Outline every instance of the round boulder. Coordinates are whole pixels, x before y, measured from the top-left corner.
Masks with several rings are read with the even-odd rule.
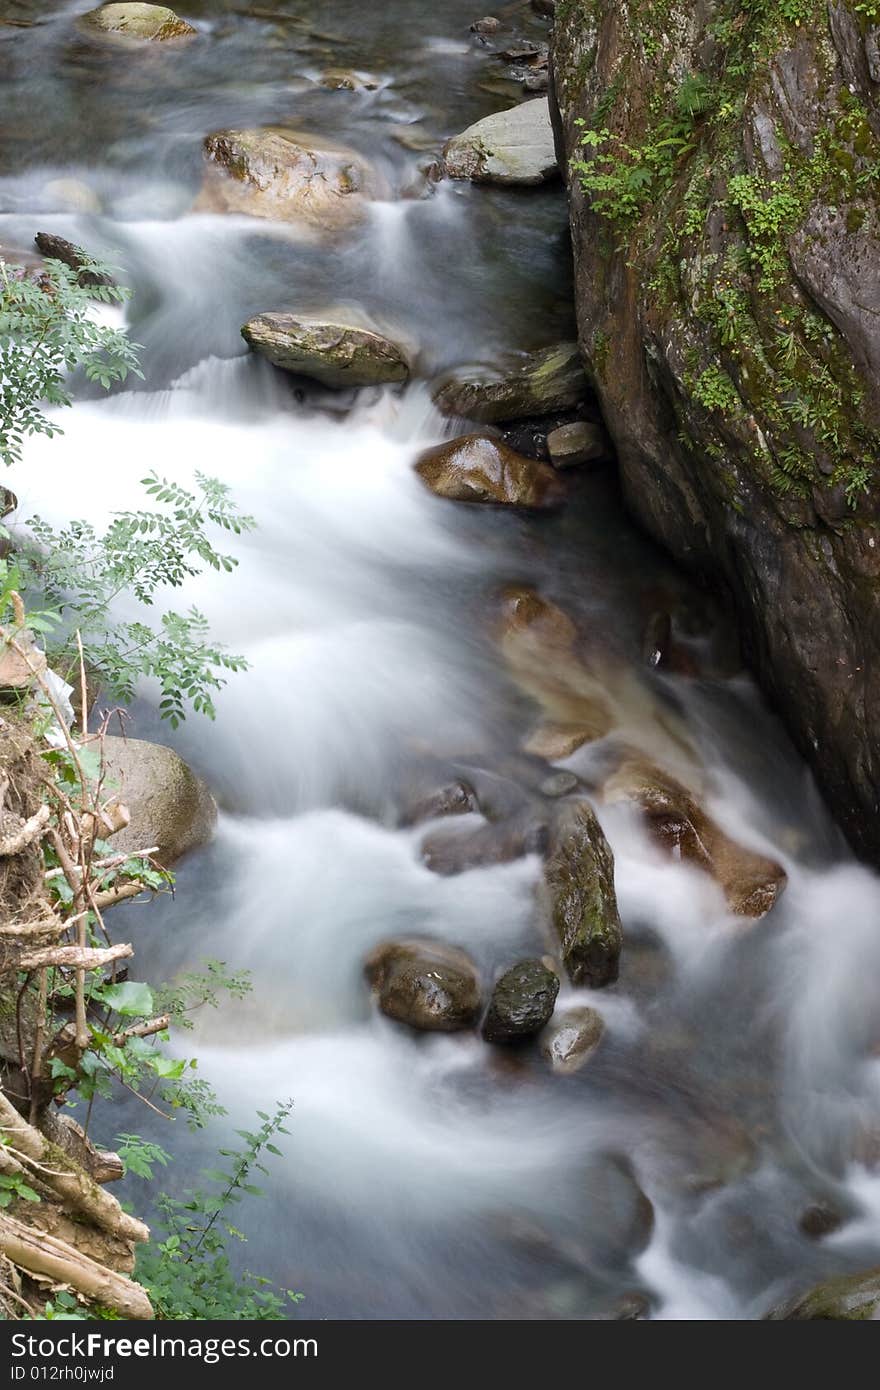
[[[475,964],[465,952],[425,938],[380,943],[365,961],[365,974],[377,998],[380,1009],[388,1016],[419,1030],[449,1032],[470,1028],[475,1024],[481,1005],[479,977]]]
[[[288,313],[263,313],[252,318],[242,328],[242,335],[250,346],[280,369],[311,378],[332,389],[356,388],[405,381],[409,373],[409,364],[401,348],[378,333],[343,323],[303,317]]]
[[[216,804],[207,787],[174,751],[161,744],[109,735],[103,742],[108,785],[130,812],[130,823],[112,838],[113,851],[135,851],[154,846],[158,847],[157,859],[166,867],[187,852],[206,843],[212,838],[217,816]]]
[[[538,461],[517,453],[501,441],[481,434],[471,434],[425,451],[416,462],[416,470],[423,481],[438,496],[454,501],[512,506],[535,510],[549,509],[562,503],[564,490],[552,469]]]
[[[89,11],[81,17],[81,23],[93,29],[136,39],[162,41],[195,34],[196,29],[167,7],[143,3],[111,3]]]
[[[495,985],[481,1033],[487,1042],[508,1043],[532,1036],[543,1028],[552,1015],[559,988],[559,979],[540,959],[527,959],[517,963],[503,974]]]

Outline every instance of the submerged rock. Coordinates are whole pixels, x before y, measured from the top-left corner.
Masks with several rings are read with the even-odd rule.
[[[80,22],[92,29],[138,39],[161,41],[196,34],[196,29],[167,7],[143,3],[111,3],[90,11],[81,16]]]
[[[567,1009],[551,1021],[542,1033],[540,1040],[541,1052],[556,1074],[569,1075],[579,1071],[590,1059],[598,1048],[605,1030],[604,1019],[595,1009],[584,1006]]]
[[[440,497],[461,502],[505,505],[535,510],[555,507],[564,500],[564,491],[552,469],[545,464],[517,453],[499,440],[473,433],[425,451],[416,462],[416,471],[429,488]]]
[[[474,962],[463,951],[429,939],[412,939],[380,943],[364,962],[366,976],[377,997],[380,1009],[391,1018],[420,1030],[450,1032],[473,1027],[481,1008],[479,976]]]
[[[365,200],[383,191],[380,182],[361,156],[344,147],[283,126],[218,131],[205,139],[204,148],[208,164],[206,179],[195,205],[197,211],[241,213],[260,218],[286,221],[324,232],[349,226],[363,216]]]
[[[559,978],[539,959],[528,959],[519,962],[503,974],[494,987],[487,1013],[482,1026],[482,1033],[486,1041],[497,1043],[513,1042],[533,1035],[541,1030],[551,1017],[559,989]]]
[[[618,1265],[634,1258],[646,1248],[653,1233],[655,1218],[653,1204],[642,1189],[630,1160],[623,1153],[595,1153],[588,1162],[585,1177],[585,1187],[589,1225],[587,1243],[590,1257],[599,1263]]]
[[[642,808],[648,829],[655,842],[671,856],[693,864],[711,874],[723,889],[729,908],[734,914],[754,919],[762,917],[772,908],[787,882],[785,871],[775,860],[743,846],[726,834],[706,812],[689,790],[661,769],[636,757],[625,761],[604,785],[603,796],[607,803],[633,801]]]
[[[409,364],[403,350],[390,340],[373,331],[339,322],[305,317],[283,312],[257,314],[243,326],[241,332],[249,346],[282,370],[309,377],[333,389],[355,388],[406,381],[409,373]]]
[[[489,424],[550,414],[576,407],[589,396],[589,388],[578,346],[572,342],[565,342],[540,350],[511,356],[496,369],[457,374],[435,392],[434,403],[443,414]]]
[[[773,1310],[767,1315],[770,1320],[872,1320],[880,1309],[880,1267],[865,1272],[838,1277],[814,1286],[810,1291]]]
[[[438,830],[424,839],[421,849],[422,858],[427,868],[442,876],[452,876],[476,868],[511,862],[531,853],[543,853],[547,844],[547,824],[527,814],[496,825],[483,825],[469,833],[451,830]]]
[[[551,834],[550,850],[545,867],[545,883],[551,921],[562,947],[564,965],[573,984],[600,987],[616,981],[622,942],[622,931],[614,885],[614,857],[592,807],[586,800],[562,804]]]
[[[447,142],[443,151],[442,162],[445,173],[452,178],[509,185],[534,185],[543,183],[559,172],[547,98],[537,98],[484,118]]]
[[[469,784],[462,781],[456,781],[418,798],[407,806],[402,816],[401,824],[406,825],[414,825],[434,819],[477,812],[479,808],[475,792]]]
[[[380,84],[378,79],[367,73],[346,69],[331,68],[324,71],[319,80],[321,86],[334,90],[343,90],[355,92],[373,91],[377,90]]]
[[[591,462],[607,461],[610,456],[609,442],[601,425],[585,421],[575,421],[552,430],[547,437],[547,448],[553,465],[559,469]]]
[[[131,823],[112,837],[113,851],[134,851],[158,845],[157,857],[162,864],[169,865],[188,851],[206,843],[212,838],[217,816],[216,804],[207,787],[174,751],[161,744],[108,735],[104,741],[108,788],[114,791],[130,811]]]

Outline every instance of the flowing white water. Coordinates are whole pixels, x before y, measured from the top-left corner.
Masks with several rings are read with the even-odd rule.
[[[361,972],[364,954],[386,937],[421,932],[467,947],[489,980],[515,959],[547,949],[535,895],[542,867],[535,854],[444,878],[429,871],[419,853],[429,827],[399,828],[411,769],[431,762],[445,776],[480,768],[529,804],[538,774],[517,752],[532,716],[512,689],[491,637],[496,590],[506,582],[532,583],[589,624],[590,636],[638,670],[641,624],[653,604],[694,596],[625,521],[608,478],[575,484],[565,516],[542,523],[453,507],[428,494],[411,469],[417,451],[445,434],[424,384],[352,399],[299,401],[284,378],[243,353],[237,325],[255,309],[351,301],[399,328],[427,372],[459,360],[489,360],[501,341],[553,340],[553,278],[565,263],[562,200],[538,193],[525,204],[470,188],[376,204],[352,243],[331,255],[250,220],[189,215],[188,164],[204,131],[238,117],[271,118],[279,90],[318,71],[313,53],[296,73],[265,54],[251,93],[230,95],[230,62],[215,24],[216,70],[196,55],[190,94],[173,77],[135,158],[42,150],[0,179],[0,240],[22,244],[51,216],[51,229],[114,255],[137,292],[129,313],[151,388],[81,402],[64,414],[62,438],[32,441],[15,486],[22,516],[103,518],[142,501],[139,480],[153,470],[188,486],[198,469],[229,483],[259,529],[229,544],[241,562],[234,576],[200,575],[174,601],[201,607],[216,634],[252,663],[220,696],[216,725],[190,720],[174,741],[208,779],[223,807],[215,845],[181,865],[179,895],[146,914],[119,909],[144,974],[159,978],[210,955],[253,970],[254,995],[204,1022],[196,1050],[237,1123],[289,1094],[296,1101],[283,1161],[273,1171],[271,1199],[248,1212],[250,1266],[306,1291],[310,1316],[606,1317],[637,1293],[661,1319],[755,1317],[791,1288],[880,1259],[880,1202],[872,1163],[880,1118],[880,882],[845,857],[801,766],[746,679],[665,677],[645,686],[643,735],[649,746],[668,701],[714,774],[712,812],[734,835],[783,862],[789,886],[769,919],[753,927],[731,918],[718,887],[698,869],[663,858],[626,811],[603,809],[627,940],[619,985],[598,994],[566,989],[558,1006],[587,1003],[602,1012],[608,1032],[596,1057],[577,1077],[552,1077],[536,1055],[501,1055],[473,1037],[416,1037],[373,1013]],[[390,155],[386,127],[422,120],[438,137],[471,118],[480,57],[465,35],[471,7],[447,5],[448,33],[431,7],[415,5],[422,80],[446,87],[437,114],[392,80],[365,99],[317,92],[312,123]],[[805,1206],[831,1202],[845,1222],[833,1237],[811,1242],[797,1226]],[[64,176],[95,189],[102,215],[65,210]],[[186,1171],[211,1161],[205,1138],[174,1137]],[[370,31],[350,58],[358,69],[381,67],[382,37]],[[324,22],[334,28],[380,25],[338,0]],[[412,189],[417,165],[398,149],[394,189]],[[157,735],[146,688],[134,732]],[[655,1207],[653,1235],[634,1187],[634,1174]],[[568,761],[587,773],[591,751]],[[244,57],[257,61],[245,24]],[[98,129],[109,115],[95,95]]]

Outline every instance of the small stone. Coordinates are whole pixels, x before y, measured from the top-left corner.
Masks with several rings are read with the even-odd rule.
[[[843,1221],[841,1214],[827,1203],[818,1203],[808,1207],[802,1212],[798,1222],[799,1229],[808,1238],[818,1240],[840,1228]]]
[[[597,1011],[587,1006],[568,1009],[554,1019],[543,1032],[540,1039],[541,1052],[555,1073],[562,1075],[571,1075],[580,1070],[596,1052],[605,1030],[604,1020]]]
[[[550,775],[540,784],[539,789],[544,796],[551,798],[557,798],[565,796],[576,790],[580,783],[576,774],[563,770]]]
[[[487,16],[476,21],[470,25],[471,32],[485,36],[490,36],[495,34],[500,27],[500,20],[493,16]]]
[[[439,496],[453,501],[514,506],[532,510],[540,510],[557,506],[564,500],[564,492],[552,469],[541,462],[516,453],[500,440],[479,433],[462,437],[424,452],[416,462],[416,470],[425,484]]]
[[[496,1043],[509,1043],[531,1036],[541,1030],[552,1015],[559,988],[559,979],[541,960],[527,959],[516,964],[503,974],[496,984],[482,1028],[482,1035],[486,1041]]]
[[[584,421],[577,421],[560,426],[547,435],[547,446],[551,461],[558,468],[565,468],[592,462],[607,461],[610,456],[609,444],[604,431],[600,425]]]
[[[318,81],[321,86],[334,90],[342,90],[354,92],[373,91],[377,90],[380,84],[378,79],[369,74],[352,70],[332,68],[324,71]]]

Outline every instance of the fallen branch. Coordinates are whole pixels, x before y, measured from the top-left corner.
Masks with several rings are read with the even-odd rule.
[[[17,1112],[6,1096],[0,1093],[0,1135],[10,1140],[16,1151],[30,1161],[42,1165],[43,1179],[67,1205],[111,1233],[127,1240],[138,1242],[149,1239],[149,1228],[143,1223],[122,1211],[118,1201],[95,1182],[57,1146],[49,1141]]]
[[[94,948],[77,945],[50,946],[22,956],[16,964],[15,969],[29,971],[48,966],[74,968],[79,971],[86,971],[100,968],[117,960],[133,956],[133,947],[126,942],[106,948]]]
[[[89,899],[97,910],[104,910],[113,906],[119,902],[136,897],[147,890],[141,881],[135,881],[92,894]]]
[[[122,1047],[130,1038],[145,1038],[164,1031],[170,1026],[170,1015],[164,1014],[134,1025],[114,1035],[113,1040],[115,1046]]]
[[[69,1244],[38,1229],[29,1227],[4,1213],[0,1213],[0,1248],[13,1264],[30,1273],[47,1277],[58,1283],[69,1285],[91,1302],[114,1310],[124,1317],[147,1321],[155,1316],[145,1289],[125,1276],[113,1271],[82,1254]]]
[[[119,866],[133,859],[148,859],[159,852],[158,845],[146,848],[127,852],[121,852],[114,855],[92,861],[90,870],[95,871]],[[44,876],[46,882],[67,874],[64,867],[47,870]],[[81,871],[79,866],[71,865],[72,871],[77,874]]]

